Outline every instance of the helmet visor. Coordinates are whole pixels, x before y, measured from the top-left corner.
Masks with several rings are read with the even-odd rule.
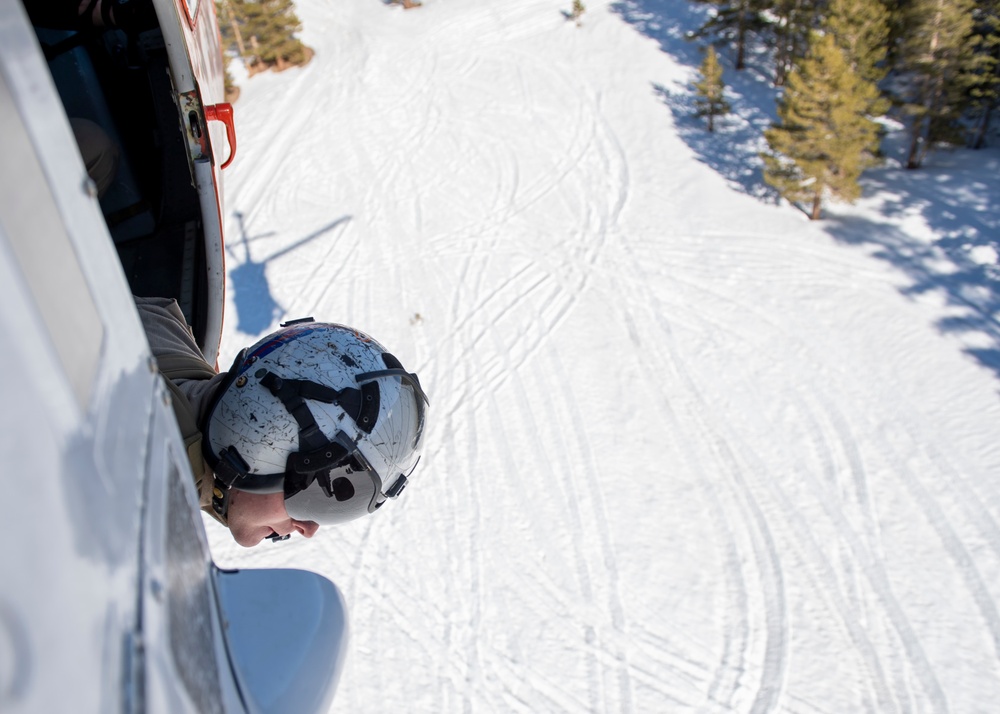
[[[338,452],[335,462],[316,472],[305,474],[306,487],[286,495],[285,504],[288,515],[297,520],[313,521],[321,525],[334,525],[358,518],[377,509],[384,501],[386,497],[382,490],[382,482],[378,474],[358,448],[356,443],[342,431],[337,434],[331,447]],[[300,460],[304,468],[309,468],[310,457],[304,457]],[[299,473],[294,480],[302,484],[303,474]],[[288,483],[293,480],[286,474],[286,493],[288,493]]]
[[[380,476],[382,492],[388,494],[397,494],[419,459],[423,438],[425,415],[425,398],[417,385],[398,377],[389,377],[397,381],[398,389],[382,389],[382,403],[379,417],[371,433],[360,438],[360,449],[366,456],[368,462]]]
[[[370,433],[359,433],[357,442],[341,429],[330,443],[333,453],[325,446],[312,454],[298,453],[289,457],[285,475],[285,506],[289,515],[298,520],[310,520],[322,525],[339,524],[374,512],[389,498],[397,498],[418,461],[423,438],[426,397],[415,380],[404,374],[369,373],[358,377],[358,383],[378,379],[389,379],[396,383],[397,389],[383,389],[379,416]]]

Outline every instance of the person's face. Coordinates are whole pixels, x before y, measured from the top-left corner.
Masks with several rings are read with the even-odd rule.
[[[231,492],[228,513],[228,527],[237,543],[245,547],[255,546],[265,538],[275,533],[282,536],[297,532],[308,538],[312,537],[320,527],[314,521],[301,521],[291,518],[285,509],[283,493],[259,494],[239,491],[234,489]]]

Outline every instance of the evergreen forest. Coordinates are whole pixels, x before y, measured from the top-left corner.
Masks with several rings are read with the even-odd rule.
[[[904,124],[907,138],[906,168],[919,169],[930,149],[945,146],[985,147],[1000,97],[1000,0],[695,0],[710,6],[709,19],[689,38],[721,49],[735,71],[746,69],[749,57],[766,57],[773,84],[778,88],[777,122],[765,133],[768,149],[763,153],[765,181],[786,199],[802,206],[811,218],[820,218],[824,199],[854,200],[861,193],[857,181],[865,168],[875,165],[880,159],[881,118],[891,116]],[[700,116],[707,116],[709,131],[725,113],[724,86],[714,51],[707,53],[696,88]]]

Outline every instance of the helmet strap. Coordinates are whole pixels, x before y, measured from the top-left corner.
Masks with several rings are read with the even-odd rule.
[[[250,470],[234,446],[223,449],[213,470],[214,478],[212,492],[212,509],[223,519],[228,519],[228,512],[232,483],[238,479],[247,475]]]
[[[338,402],[338,391],[326,386],[306,380],[284,379],[268,371],[260,381],[261,386],[266,388],[281,401],[283,405],[299,426],[299,451],[313,450],[321,448],[329,442],[316,422],[305,401],[309,399],[329,403]]]
[[[231,491],[230,486],[226,484],[216,476],[214,480],[212,492],[212,509],[224,520],[228,520],[228,513]]]
[[[370,433],[377,419],[379,408],[379,392],[377,384],[365,384],[359,389],[346,388],[339,390],[307,380],[285,379],[267,371],[259,383],[278,398],[300,427],[299,436],[300,451],[322,448],[329,442],[318,426],[305,401],[310,400],[337,404],[353,419],[360,430]]]
[[[329,472],[337,460],[342,459],[347,452],[343,447],[330,441],[319,427],[305,400],[309,399],[329,403],[339,403],[340,392],[329,387],[306,380],[284,379],[268,371],[260,380],[260,384],[271,392],[283,405],[299,426],[299,451],[289,454],[284,481],[284,495],[286,499],[306,489],[321,473],[328,478]]]
[[[278,398],[299,426],[299,450],[288,455],[285,474],[284,490],[286,499],[308,488],[316,479],[327,496],[343,500],[349,496],[339,491],[337,483],[330,482],[330,471],[344,462],[357,445],[343,443],[347,436],[341,431],[331,441],[321,430],[306,403],[306,399],[338,404],[355,422],[362,431],[370,433],[378,417],[379,405],[379,389],[376,383],[366,383],[359,389],[346,388],[338,390],[307,380],[284,379],[268,371],[260,380],[260,384]]]
[[[284,489],[285,498],[289,498],[309,487],[316,479],[327,497],[333,497],[336,489],[329,476],[332,469],[341,465],[351,456],[349,449],[336,441],[332,441],[317,449],[290,453],[287,460]]]

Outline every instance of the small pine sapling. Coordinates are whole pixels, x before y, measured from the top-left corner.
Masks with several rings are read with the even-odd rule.
[[[577,26],[581,26],[581,18],[586,9],[586,8],[582,0],[573,0],[572,9],[570,15],[570,19],[572,19],[576,22]]]
[[[713,133],[715,126],[715,118],[723,116],[730,112],[730,106],[724,97],[725,87],[723,80],[723,72],[714,48],[710,45],[705,54],[705,58],[700,68],[701,81],[697,82],[695,86],[697,92],[696,107],[696,116],[708,118],[708,131]]]

